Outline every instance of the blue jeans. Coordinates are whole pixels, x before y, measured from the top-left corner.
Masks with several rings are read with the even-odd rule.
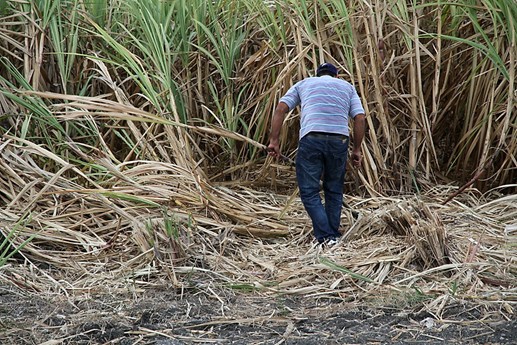
[[[348,140],[330,136],[326,138],[314,137],[308,134],[299,141],[296,163],[296,174],[302,202],[312,222],[315,237],[320,243],[330,239],[335,239],[341,236],[339,230],[343,196],[344,181],[348,154]],[[320,194],[320,178],[323,182],[323,188],[325,202],[323,206]]]

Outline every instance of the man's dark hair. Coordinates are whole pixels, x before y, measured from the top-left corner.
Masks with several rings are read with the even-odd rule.
[[[319,77],[323,75],[327,75],[332,76],[334,77],[337,76],[338,72],[337,68],[333,65],[329,63],[324,63],[320,65],[319,65],[317,69],[317,76]]]

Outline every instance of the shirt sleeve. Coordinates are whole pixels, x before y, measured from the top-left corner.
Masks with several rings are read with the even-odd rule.
[[[360,114],[365,114],[364,108],[363,108],[360,97],[359,97],[355,88],[354,87],[350,103],[350,114],[349,112],[350,117],[354,118],[356,116]]]
[[[283,97],[281,97],[279,101],[285,103],[289,108],[289,110],[293,110],[296,106],[300,104],[301,100],[300,101],[300,96],[298,90],[298,83],[291,87]]]

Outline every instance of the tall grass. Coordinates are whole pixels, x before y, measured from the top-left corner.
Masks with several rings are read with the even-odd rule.
[[[47,91],[106,99],[130,105],[179,123],[219,127],[248,136],[258,142],[267,143],[271,115],[280,96],[295,82],[314,73],[315,67],[325,60],[339,65],[343,77],[357,86],[368,114],[368,135],[364,145],[365,163],[356,180],[347,184],[348,192],[378,194],[418,191],[424,186],[449,179],[464,183],[482,168],[486,172],[477,183],[481,189],[514,182],[517,174],[515,90],[517,11],[512,1],[485,0],[452,2],[380,1],[267,1],[258,0],[190,1],[112,1],[40,0],[28,2],[11,1],[3,10],[0,25],[0,51],[3,56],[1,110],[14,114],[8,118],[16,135],[26,138],[29,131],[33,139],[55,148],[68,140],[81,143],[83,148],[103,146],[118,162],[143,159],[178,163],[200,173],[231,179],[243,178],[259,168],[252,162],[262,162],[263,153],[259,149],[231,138],[204,135],[168,125],[137,121],[95,119],[96,109],[72,103],[64,106],[67,120],[55,118],[52,101],[25,95],[24,90]],[[296,154],[298,112],[294,111],[286,120],[281,148],[289,157]],[[63,134],[55,141],[46,124]]]

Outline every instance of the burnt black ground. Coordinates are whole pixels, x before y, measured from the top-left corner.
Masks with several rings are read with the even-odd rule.
[[[0,286],[0,344],[46,344],[149,344],[166,345],[189,344],[297,344],[305,345],[340,344],[515,344],[517,339],[517,323],[515,317],[459,300],[452,303],[443,311],[439,321],[417,304],[410,306],[380,305],[373,303],[344,302],[342,298],[325,298],[273,295],[265,296],[251,292],[245,293],[226,290],[212,291],[192,291],[184,292],[160,289],[112,294],[83,295],[75,297],[53,296],[43,293],[28,293],[13,286]]]

